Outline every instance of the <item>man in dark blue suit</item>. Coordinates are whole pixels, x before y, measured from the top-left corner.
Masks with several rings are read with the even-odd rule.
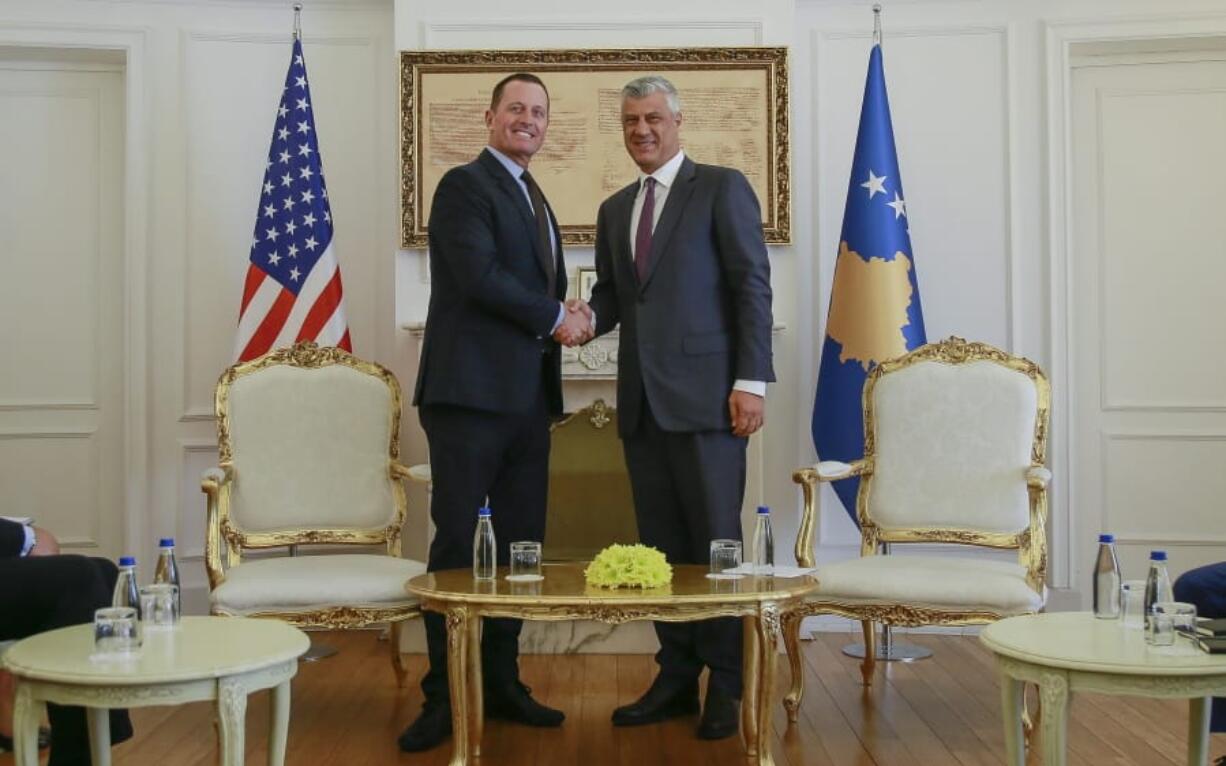
[[[61,555],[56,539],[46,530],[0,518],[0,599],[0,641],[20,639],[53,629],[92,622],[95,609],[110,605],[118,570],[110,560],[74,555]],[[47,704],[48,716],[51,726],[51,751],[47,766],[90,766],[91,755],[85,710],[81,707]],[[110,715],[111,744],[119,744],[133,735],[127,710],[112,709]],[[9,717],[5,722],[5,730],[12,722],[11,699],[0,700],[0,712]],[[12,695],[11,683],[0,678],[0,694]],[[5,735],[2,739],[5,747],[12,744]]]
[[[596,251],[597,282],[589,299],[598,335],[620,324],[618,415],[641,541],[662,550],[672,563],[707,563],[712,538],[740,538],[748,437],[762,426],[766,383],[774,380],[771,349],[772,301],[769,267],[758,202],[746,178],[734,169],[693,163],[680,148],[682,116],[678,94],[669,80],[655,76],[636,79],[622,89],[621,120],[626,149],[641,171],[639,180],[605,200],[598,213]],[[615,725],[637,725],[698,712],[697,681],[704,666],[711,672],[698,736],[715,740],[737,732],[737,700],[741,695],[741,629],[735,617],[696,623],[657,623],[659,676],[641,700],[614,711]]]
[[[427,558],[429,571],[470,566],[478,508],[490,505],[500,562],[507,561],[511,540],[543,540],[547,496],[550,418],[562,412],[559,340],[573,345],[591,335],[588,317],[563,305],[567,282],[557,221],[527,166],[543,144],[549,119],[549,96],[543,83],[532,74],[516,73],[496,84],[485,118],[489,144],[475,161],[446,172],[435,191],[429,221],[429,259],[433,279],[414,403],[428,440],[433,484],[431,514],[437,530]],[[486,619],[483,626],[482,655],[486,715],[536,726],[560,726],[564,714],[537,703],[519,680],[517,659],[520,620]],[[441,614],[425,614],[430,669],[421,682],[426,699],[421,716],[403,732],[398,742],[404,751],[426,750],[445,739],[452,731],[448,688],[446,628]]]
[[[1226,618],[1226,561],[1200,567],[1186,572],[1177,579],[1174,585],[1174,596],[1177,601],[1192,603],[1196,606],[1198,617],[1213,618]],[[1217,733],[1226,732],[1226,698],[1215,698],[1212,703],[1210,723],[1210,731]],[[1226,766],[1226,755],[1215,762],[1215,766]]]

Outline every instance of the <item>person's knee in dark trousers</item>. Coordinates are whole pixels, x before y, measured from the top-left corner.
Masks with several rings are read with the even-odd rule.
[[[1190,570],[1179,577],[1174,584],[1173,589],[1175,600],[1193,604],[1196,608],[1198,617],[1217,618],[1226,618],[1226,561]],[[1226,732],[1226,698],[1215,698],[1212,705],[1210,724],[1210,732]]]

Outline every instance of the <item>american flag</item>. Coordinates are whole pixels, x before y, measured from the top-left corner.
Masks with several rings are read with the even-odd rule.
[[[310,93],[300,39],[294,39],[292,56],[278,110],[261,192],[250,255],[250,263],[243,292],[235,350],[237,361],[245,361],[303,339],[352,350],[344,309],[341,277],[333,246],[333,225],[313,118]]]

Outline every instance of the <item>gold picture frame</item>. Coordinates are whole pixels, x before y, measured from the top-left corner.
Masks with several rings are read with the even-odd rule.
[[[449,168],[474,160],[488,139],[482,119],[495,83],[515,71],[529,71],[543,78],[551,95],[551,123],[544,147],[533,160],[532,173],[548,196],[560,226],[564,243],[590,245],[595,241],[595,218],[600,201],[636,179],[638,172],[624,150],[618,116],[621,86],[632,78],[658,72],[676,83],[682,102],[682,146],[694,160],[741,169],[758,195],[766,243],[790,243],[790,164],[787,47],[724,47],[716,48],[401,51],[401,248],[417,248],[427,246],[429,207],[437,182]]]

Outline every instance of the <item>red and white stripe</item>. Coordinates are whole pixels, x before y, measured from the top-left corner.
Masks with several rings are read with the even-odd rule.
[[[312,340],[321,345],[333,345],[352,351],[344,308],[341,274],[330,242],[308,275],[298,295],[286,289],[255,264],[250,265],[245,283],[235,348],[236,361],[244,361],[258,357],[274,349],[291,345],[300,340]]]

